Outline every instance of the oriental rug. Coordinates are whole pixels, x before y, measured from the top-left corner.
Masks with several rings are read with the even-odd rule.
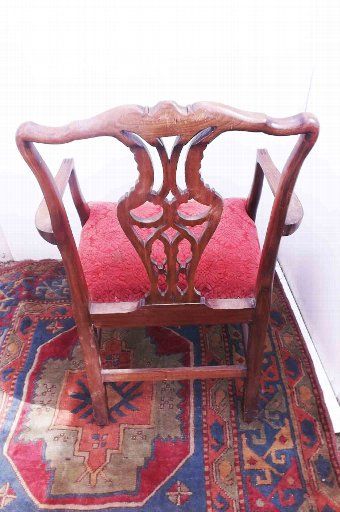
[[[279,283],[275,283],[274,299],[265,351],[259,418],[251,424],[244,424],[241,413],[242,381],[210,380],[206,381],[114,383],[108,384],[110,423],[108,427],[99,427],[93,422],[91,401],[70,303],[68,285],[61,262],[52,260],[7,264],[0,269],[0,491],[0,510],[29,512],[43,509],[60,511],[89,510],[156,512],[248,511],[253,512],[336,512],[340,510],[339,467],[332,430],[319,387],[303,340]],[[236,325],[206,327],[122,329],[104,331],[101,342],[103,363],[106,367],[171,366],[233,363],[243,363],[244,355],[241,326]]]

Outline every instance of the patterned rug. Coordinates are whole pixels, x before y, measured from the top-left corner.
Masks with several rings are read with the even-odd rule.
[[[69,293],[62,264],[46,259],[39,262],[25,262],[6,265],[0,269],[0,439],[3,448],[0,457],[0,510],[29,512],[42,509],[165,512],[242,511],[331,512],[340,511],[339,471],[333,435],[320,391],[302,339],[279,284],[275,285],[274,301],[265,354],[259,419],[251,424],[243,424],[241,410],[242,381],[209,380],[204,382],[114,383],[108,385],[110,424],[105,428],[93,424],[91,403],[69,300]],[[105,367],[173,366],[206,364],[243,363],[244,357],[240,325],[226,326],[116,330],[103,331],[102,357]]]

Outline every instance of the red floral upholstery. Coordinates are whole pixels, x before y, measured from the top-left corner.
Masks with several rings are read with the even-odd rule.
[[[82,231],[79,250],[81,260],[92,300],[98,302],[136,301],[143,297],[150,287],[146,271],[136,251],[122,230],[116,215],[116,203],[92,203],[90,216]],[[233,298],[253,296],[260,255],[256,226],[246,213],[244,199],[224,199],[224,207],[220,223],[202,255],[196,274],[195,285],[205,298]],[[194,214],[197,203],[186,208],[186,214]],[[149,208],[146,204],[139,213],[147,217]],[[190,249],[183,247],[181,251],[183,256]]]

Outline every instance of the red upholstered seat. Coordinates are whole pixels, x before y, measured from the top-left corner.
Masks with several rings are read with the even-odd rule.
[[[136,301],[143,297],[149,289],[149,283],[146,271],[137,253],[120,226],[116,213],[117,203],[90,203],[91,214],[82,231],[79,249],[80,256],[92,301],[103,302]],[[220,222],[202,256],[196,273],[195,286],[205,298],[237,298],[253,296],[260,255],[260,250],[255,223],[248,217],[245,208],[245,200],[238,198],[224,199],[224,208]],[[148,216],[148,206],[144,205],[138,214]],[[195,204],[190,206],[186,213],[194,214],[197,208]],[[185,256],[186,247],[181,250]]]

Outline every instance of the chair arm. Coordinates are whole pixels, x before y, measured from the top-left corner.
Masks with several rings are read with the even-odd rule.
[[[72,197],[82,225],[84,225],[88,218],[90,211],[89,207],[81,193],[75,170],[73,159],[64,159],[57,174],[54,179],[57,188],[61,197],[62,197],[66,188],[67,184],[69,184]],[[35,222],[36,228],[41,236],[48,242],[52,244],[57,244],[53,231],[49,211],[45,199],[43,199],[38,208],[35,218]]]
[[[281,174],[274,164],[267,150],[265,149],[258,149],[254,180],[251,192],[247,204],[247,210],[255,208],[255,216],[258,202],[260,197],[262,186],[263,176],[265,176],[274,196],[277,194],[280,184]],[[293,193],[290,200],[283,231],[283,236],[287,236],[293,234],[298,228],[301,223],[303,216],[303,208],[297,196]]]

